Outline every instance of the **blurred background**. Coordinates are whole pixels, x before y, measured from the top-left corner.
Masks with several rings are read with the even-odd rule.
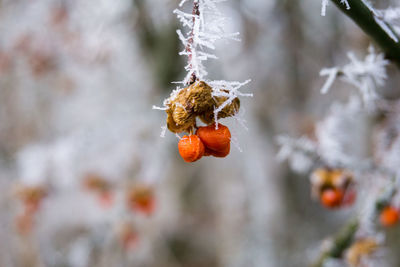
[[[346,101],[352,89],[338,82],[327,96],[319,94],[325,78],[319,77],[320,68],[347,64],[346,52],[350,50],[363,57],[366,53],[371,40],[331,4],[325,18],[320,15],[321,2],[313,0],[231,0],[220,4],[221,11],[232,19],[226,22],[227,31],[240,31],[241,42],[219,42],[216,53],[220,59],[208,62],[209,79],[253,80],[243,91],[253,93],[255,97],[243,99],[241,112],[248,130],[230,118],[221,122],[229,126],[240,148],[234,147],[227,159],[205,158],[195,163],[185,163],[177,152],[177,138],[171,132],[160,138],[161,126],[165,125],[166,113],[152,109],[153,104],[159,106],[175,87],[171,82],[184,79],[185,58],[177,55],[182,48],[175,30],[181,27],[172,12],[179,5],[177,0],[0,0],[0,266],[8,267],[21,266],[148,266],[177,267],[258,266],[307,266],[318,254],[322,239],[338,230],[352,215],[355,208],[341,211],[327,211],[311,199],[308,176],[295,175],[285,164],[277,161],[276,135],[287,134],[297,137],[312,134],[316,122],[323,119],[333,101]],[[386,87],[388,96],[396,97],[392,90],[398,80],[392,78]],[[375,1],[378,7],[391,5],[390,1]],[[396,74],[396,68],[390,67],[391,76]]]

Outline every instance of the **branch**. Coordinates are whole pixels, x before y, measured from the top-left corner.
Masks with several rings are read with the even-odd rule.
[[[370,37],[377,43],[386,55],[387,58],[393,61],[400,67],[400,38],[393,29],[391,25],[382,20],[374,11],[369,8],[363,0],[347,0],[348,4],[349,2],[350,9],[341,3],[341,0],[331,0],[339,9],[349,17]]]
[[[323,266],[326,259],[331,258],[340,258],[345,250],[350,246],[353,240],[355,234],[358,228],[359,224],[357,220],[352,220],[334,237],[332,243],[333,241],[332,247],[322,253],[316,262],[311,266],[314,267],[321,267]]]

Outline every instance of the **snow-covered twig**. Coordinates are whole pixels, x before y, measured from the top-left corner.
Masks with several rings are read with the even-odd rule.
[[[379,97],[377,91],[377,87],[383,86],[387,77],[386,67],[389,63],[389,61],[385,59],[383,54],[376,53],[374,48],[370,45],[369,53],[364,60],[360,60],[352,53],[348,53],[348,58],[350,59],[350,63],[342,67],[325,68],[321,70],[320,75],[323,76],[328,76],[326,81],[321,90],[323,94],[327,93],[337,77],[339,77],[344,81],[356,87],[360,92],[365,103],[369,105],[373,104]]]
[[[194,82],[196,79],[203,80],[207,74],[207,72],[203,64],[203,62],[209,59],[217,59],[216,55],[209,51],[215,50],[215,42],[222,39],[226,39],[237,40],[238,32],[234,33],[226,33],[224,30],[224,24],[226,19],[217,8],[216,4],[223,1],[219,0],[193,0],[193,13],[187,13],[177,9],[173,11],[184,26],[189,29],[185,34],[181,30],[177,30],[178,35],[185,48],[180,54],[188,57],[188,63],[185,68],[188,72],[182,83],[187,85]],[[182,6],[189,1],[184,0],[179,4]]]

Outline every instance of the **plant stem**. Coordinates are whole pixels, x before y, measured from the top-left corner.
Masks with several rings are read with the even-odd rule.
[[[355,22],[367,35],[371,37],[375,42],[383,51],[386,55],[387,58],[393,61],[400,67],[400,37],[394,32],[392,26],[382,20],[381,20],[383,24],[387,26],[388,29],[392,31],[394,39],[380,26],[377,20],[381,19],[371,10],[368,7],[363,0],[347,0],[351,9],[347,9],[346,5],[342,4],[340,0],[331,0],[338,8]],[[397,36],[398,41],[394,40]]]
[[[332,243],[333,241],[332,247],[326,251],[323,252],[318,259],[312,266],[313,267],[323,267],[323,265],[326,259],[331,258],[340,258],[345,250],[350,246],[353,240],[355,232],[357,231],[359,225],[358,220],[351,220],[348,224],[344,226],[344,228],[340,230],[338,234],[334,237],[333,238]]]
[[[191,68],[192,66],[191,62],[192,60],[192,48],[194,40],[194,29],[196,21],[196,18],[200,15],[199,4],[198,0],[194,0],[193,6],[193,10],[192,12],[193,18],[192,20],[193,26],[192,30],[190,34],[191,36],[188,41],[186,48],[186,52],[190,53],[189,54],[188,57],[188,61],[190,65]],[[193,83],[197,80],[196,74],[194,72],[191,77],[188,85],[192,84]]]

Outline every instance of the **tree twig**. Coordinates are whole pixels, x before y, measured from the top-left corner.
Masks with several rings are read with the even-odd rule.
[[[349,4],[350,8],[349,9],[341,3],[341,0],[331,0],[338,8],[355,22],[367,35],[373,39],[376,44],[381,48],[386,55],[387,58],[393,61],[400,67],[400,38],[393,29],[391,25],[382,20],[377,14],[366,5],[364,1],[360,0],[347,0]]]

